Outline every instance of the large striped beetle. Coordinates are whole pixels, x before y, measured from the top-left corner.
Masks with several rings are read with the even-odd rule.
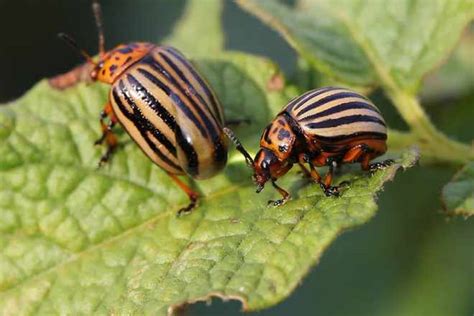
[[[99,46],[99,58],[97,62],[76,44],[72,38],[63,33],[58,35],[80,53],[93,67],[90,76],[93,81],[100,81],[111,85],[109,99],[100,115],[102,135],[94,144],[107,143],[107,150],[100,160],[99,166],[108,161],[117,145],[117,139],[112,129],[118,121],[146,155],[156,164],[161,167],[188,196],[190,200],[189,205],[179,211],[177,215],[190,211],[196,204],[199,195],[176,176],[187,175],[196,179],[205,179],[213,176],[224,168],[227,160],[227,140],[225,134],[232,138],[241,152],[243,149],[231,130],[224,126],[224,116],[222,108],[216,96],[208,84],[191,63],[175,48],[142,42],[136,42],[118,46],[109,51],[105,51],[104,37],[101,10],[98,0],[93,0],[93,10],[98,30]],[[108,117],[109,123],[104,122]]]
[[[284,204],[289,198],[290,194],[276,184],[276,180],[287,173],[294,164],[298,164],[306,175],[319,184],[327,196],[339,196],[340,188],[347,183],[343,183],[338,186],[332,186],[333,172],[338,165],[346,163],[360,163],[363,170],[372,171],[382,168],[391,164],[393,160],[386,160],[382,162],[370,163],[371,160],[385,153],[387,148],[386,143],[387,135],[385,122],[379,110],[373,103],[363,96],[357,93],[346,89],[333,87],[326,87],[307,92],[291,100],[266,128],[263,133],[260,143],[261,148],[250,165],[254,171],[253,179],[257,186],[257,193],[263,190],[265,183],[270,181],[275,189],[284,197],[277,201],[268,201],[276,206]],[[329,170],[323,179],[314,167],[328,166]],[[310,170],[306,169],[305,164],[309,165]]]

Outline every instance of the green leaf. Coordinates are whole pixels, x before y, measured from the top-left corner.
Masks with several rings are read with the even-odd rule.
[[[396,1],[358,1],[338,0],[334,1],[322,0],[301,0],[293,7],[276,0],[261,1],[249,0],[238,0],[239,4],[250,13],[255,15],[280,32],[291,45],[304,57],[311,61],[318,70],[328,75],[351,84],[368,85],[378,85],[380,77],[388,76],[403,88],[415,89],[424,74],[440,62],[450,51],[459,38],[461,32],[474,15],[474,7],[471,0],[444,0],[427,2],[410,0]]]
[[[208,56],[222,51],[224,44],[224,37],[221,19],[222,11],[224,3],[219,0],[188,0],[183,14],[172,33],[163,42],[178,48],[187,54],[191,54],[194,56]]]
[[[408,151],[397,159],[395,164],[370,176],[352,168],[336,181],[351,180],[350,186],[340,198],[326,198],[317,185],[310,185],[294,171],[283,178],[280,184],[290,189],[294,197],[286,206],[277,208],[267,207],[267,200],[279,196],[270,186],[257,196],[249,171],[240,155],[232,150],[229,164],[223,173],[212,179],[195,183],[205,197],[191,215],[177,218],[175,212],[187,203],[187,197],[170,180],[165,173],[147,159],[124,132],[120,136],[122,145],[110,164],[97,171],[96,165],[103,149],[93,147],[93,141],[99,137],[98,114],[106,100],[109,87],[97,84],[88,86],[81,84],[63,91],[53,90],[44,80],[22,98],[0,109],[0,315],[99,314],[149,314],[164,315],[182,304],[214,296],[241,300],[246,310],[257,310],[276,304],[288,296],[317,262],[324,251],[341,232],[367,222],[376,212],[375,196],[386,181],[392,179],[398,169],[410,166],[416,161],[416,152]],[[267,60],[243,54],[229,53],[213,59],[199,59],[197,63],[216,90],[225,107],[227,116],[250,116],[252,125],[238,127],[237,132],[249,147],[256,149],[260,133],[269,120],[288,99],[286,90],[269,89],[268,85],[279,73],[277,68]]]
[[[451,215],[462,215],[467,217],[473,215],[474,215],[474,162],[470,162],[458,172],[448,184],[443,187],[442,194],[442,198],[446,212]]]

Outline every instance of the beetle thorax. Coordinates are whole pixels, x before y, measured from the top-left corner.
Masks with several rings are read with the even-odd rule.
[[[291,126],[284,115],[279,115],[268,125],[263,134],[260,142],[260,146],[269,150],[273,152],[278,159],[282,161],[290,158],[292,154],[294,143],[295,145],[296,136],[291,127]]]
[[[146,56],[154,46],[152,43],[136,42],[125,45],[120,45],[116,47],[102,56],[96,67],[91,74],[92,79],[111,84],[128,68],[136,62]]]

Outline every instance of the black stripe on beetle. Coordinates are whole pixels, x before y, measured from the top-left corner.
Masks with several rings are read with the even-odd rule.
[[[211,102],[211,104],[216,114],[217,113],[221,113],[220,109],[219,104],[214,95],[208,88],[208,86],[203,80],[196,72],[193,66],[176,50],[171,47],[165,47],[164,49],[178,59],[185,68],[190,72],[193,77],[200,85],[203,89],[207,97]]]
[[[182,71],[165,53],[159,52],[160,57],[174,70],[181,80],[185,83],[187,88],[190,90],[192,94],[197,96],[197,97],[201,103],[202,107],[204,107],[212,117],[216,121],[220,122],[220,118],[216,118],[213,113],[219,114],[219,110],[217,108],[217,103],[212,103],[217,101],[210,97],[207,90],[206,86],[204,82],[201,78],[196,79],[200,87],[204,92],[211,102],[213,109],[210,108],[208,104],[203,98],[200,93],[198,93],[196,89],[186,77]],[[192,67],[190,64],[185,65],[190,73],[194,78]],[[177,83],[175,85],[182,89],[182,86]],[[157,60],[155,60],[155,64],[159,64]],[[182,92],[188,95],[185,91]]]
[[[133,110],[133,116],[127,113],[124,113],[123,110],[125,109],[120,99],[115,96],[119,96],[114,88],[112,92],[115,93],[114,100],[122,111],[122,112],[137,128],[145,139],[150,140],[146,132],[150,132],[166,149],[169,152],[176,157],[177,152],[175,147],[167,137],[163,134],[147,119],[143,115],[140,110],[131,97],[129,92],[122,80],[119,83],[120,92],[123,97],[127,103]],[[175,164],[171,160],[167,161],[168,159],[165,155],[163,160],[172,165]],[[155,151],[162,153],[157,147]],[[154,144],[149,147],[155,148]],[[177,165],[172,166],[177,168]]]
[[[178,125],[176,124],[175,119],[173,119],[174,125],[170,126],[175,133],[176,137],[176,140],[185,153],[188,163],[188,167],[191,171],[193,176],[198,175],[198,170],[199,162],[198,164],[197,154],[193,146],[188,143]],[[127,74],[127,78],[130,84],[147,99],[152,103],[156,105],[160,103],[156,100],[154,96],[149,93],[131,74]],[[171,115],[165,108],[161,106],[161,112],[163,112],[165,117],[170,117]]]
[[[320,128],[324,128],[337,127],[341,125],[351,124],[358,122],[373,122],[381,125],[386,126],[382,120],[377,117],[365,115],[352,115],[334,119],[330,119],[323,121],[315,123],[309,123],[305,125],[309,128],[315,129]]]
[[[147,132],[152,132],[153,136],[164,145],[164,146],[170,153],[174,153],[176,156],[176,149],[160,132],[153,128],[151,124],[143,117],[138,108],[131,98],[129,94],[122,81],[121,80],[119,84],[120,88],[120,92],[126,101],[132,108],[134,112],[132,114],[128,112],[120,99],[119,95],[115,89],[112,90],[112,94],[114,101],[120,109],[123,114],[130,120],[138,130],[143,138],[147,144],[157,155],[160,159],[173,168],[177,170],[183,170],[176,163],[172,161],[156,147],[154,143],[148,138]]]
[[[319,95],[328,91],[332,89],[329,86],[328,88],[324,88],[319,90],[312,90],[307,92],[299,97],[295,100],[293,101],[294,103],[287,106],[288,110],[291,110],[295,111],[297,110],[307,101],[318,96]]]
[[[220,139],[214,141],[214,161],[217,163],[225,163],[227,160],[227,150],[226,148]]]
[[[343,98],[357,98],[361,99],[360,95],[355,93],[344,91],[337,93],[327,96],[316,101],[308,105],[300,110],[296,115],[298,117],[305,113],[323,105],[327,104],[327,103],[332,101],[336,101]]]
[[[217,130],[218,126],[212,123],[205,113],[202,108],[209,109],[202,98],[202,96],[196,92],[195,88],[184,78],[186,85],[189,90],[193,91],[192,95],[191,95],[185,91],[182,85],[178,83],[176,79],[170,73],[166,72],[161,64],[155,59],[150,58],[143,61],[147,64],[153,69],[159,73],[163,74],[178,91],[190,102],[193,107],[197,112],[199,116],[204,123],[208,132],[211,134],[211,138],[219,134]],[[193,99],[193,95],[196,95],[201,102],[201,106],[197,104],[195,100]],[[214,120],[215,119],[212,112],[208,112]],[[137,70],[141,72],[147,70],[141,69]],[[155,75],[155,80],[159,80]],[[200,124],[199,121],[195,123]],[[154,74],[148,74],[152,76]],[[207,134],[204,136],[207,137]]]
[[[329,115],[339,113],[347,110],[358,109],[365,109],[374,112],[375,115],[379,115],[379,113],[375,107],[367,103],[359,102],[350,102],[346,103],[342,103],[338,105],[317,113],[301,118],[300,121],[303,122],[310,121],[316,119],[322,118]]]
[[[140,84],[138,80],[132,76],[129,77],[127,76],[128,81],[135,89],[139,94],[142,100],[155,112],[158,117],[162,119],[165,124],[173,131],[176,129],[176,123],[175,119],[168,111],[152,94],[148,92],[148,90]]]
[[[162,82],[157,78],[153,75],[147,71],[139,67],[138,72],[146,78],[152,83],[162,90],[165,94],[169,96],[182,111],[190,121],[194,123],[194,125],[198,128],[200,132],[203,137],[207,137],[207,133],[206,129],[202,126],[197,118],[189,107],[185,105],[183,101],[174,93],[171,90],[169,86]],[[134,81],[137,84],[141,86],[138,80],[131,75],[127,73],[127,78]],[[147,93],[151,94],[147,90]]]
[[[197,92],[195,88],[191,83],[186,77],[178,66],[167,56],[163,53],[159,51],[159,56],[169,65],[178,76],[185,84],[187,89],[190,91],[193,96],[197,96],[202,106],[208,110],[210,110],[210,112],[213,116],[214,119],[216,119],[212,113],[212,111],[207,104],[201,95]],[[163,73],[168,75],[169,79],[172,80],[174,85],[182,90],[182,85],[178,84],[176,80],[163,69],[162,65],[154,58],[150,65],[157,68],[156,70]],[[183,91],[182,92],[190,97],[188,92]]]
[[[348,134],[344,135],[332,136],[328,137],[316,135],[312,136],[315,140],[322,142],[332,143],[343,142],[348,140],[361,138],[372,139],[386,140],[388,136],[384,133],[370,132],[358,132],[356,133]]]

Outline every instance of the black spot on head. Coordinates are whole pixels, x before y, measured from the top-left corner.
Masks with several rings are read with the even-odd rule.
[[[280,119],[277,121],[278,123],[279,124],[282,126],[285,126],[285,122],[281,119]]]
[[[290,132],[288,130],[282,129],[281,129],[278,134],[278,139],[281,140],[285,139],[290,137]]]
[[[117,66],[118,65],[114,64],[110,66],[109,69],[110,73],[116,72],[115,71],[117,68]]]
[[[128,56],[124,63],[125,64],[131,61],[132,57],[130,56]]]
[[[101,74],[104,75],[105,75],[105,69],[102,69]]]
[[[121,59],[120,58],[119,56],[115,56],[115,58],[113,58],[117,61]]]
[[[272,131],[272,135],[277,133],[279,129],[278,127],[274,128]]]
[[[279,145],[278,149],[279,151],[284,153],[288,151],[288,146],[286,145]]]

